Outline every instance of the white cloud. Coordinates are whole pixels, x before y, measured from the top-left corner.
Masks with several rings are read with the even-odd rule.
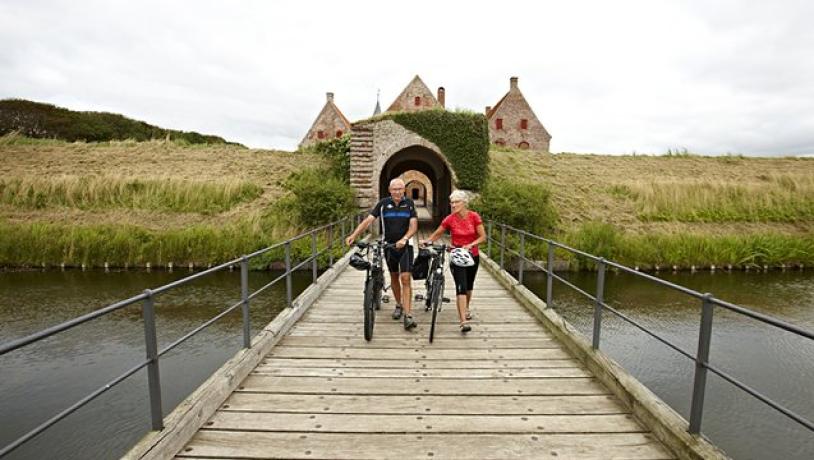
[[[814,33],[807,22],[814,10],[807,2],[712,1],[708,2],[653,1],[471,2],[466,3],[415,1],[407,5],[389,2],[316,2],[86,1],[80,2],[15,0],[0,5],[0,97],[19,97],[55,103],[75,109],[112,111],[167,127],[211,133],[255,147],[294,148],[324,103],[325,91],[335,91],[337,104],[351,120],[370,116],[379,88],[385,108],[416,73],[432,88],[446,86],[448,106],[479,110],[496,102],[507,90],[509,76],[518,75],[523,92],[553,136],[552,150],[603,153],[660,152],[679,147],[702,153],[797,154],[814,153],[814,61],[808,55],[814,47]]]

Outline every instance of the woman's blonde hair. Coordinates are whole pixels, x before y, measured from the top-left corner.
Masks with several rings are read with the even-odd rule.
[[[469,203],[469,195],[465,192],[461,190],[455,190],[450,194],[449,199],[452,201],[457,201],[459,200],[467,204]]]

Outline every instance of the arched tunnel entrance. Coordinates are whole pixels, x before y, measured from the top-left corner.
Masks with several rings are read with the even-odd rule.
[[[443,217],[449,213],[449,195],[452,190],[452,178],[449,168],[440,156],[431,149],[417,145],[413,145],[397,152],[390,157],[381,170],[379,180],[379,198],[389,195],[388,188],[390,181],[395,178],[401,177],[406,183],[406,196],[415,200],[420,222],[426,225],[437,225]]]

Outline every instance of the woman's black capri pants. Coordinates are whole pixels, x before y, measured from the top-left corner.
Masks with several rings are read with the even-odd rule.
[[[473,256],[475,264],[469,267],[461,267],[451,264],[449,265],[454,279],[456,291],[456,295],[465,295],[468,291],[472,291],[473,289],[475,279],[479,265],[479,256]]]

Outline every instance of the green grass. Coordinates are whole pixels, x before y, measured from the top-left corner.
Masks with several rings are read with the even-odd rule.
[[[207,214],[225,211],[240,203],[252,201],[263,193],[263,188],[251,182],[234,179],[225,179],[203,182],[190,181],[171,178],[159,179],[140,179],[112,176],[61,176],[57,177],[28,177],[0,178],[0,203],[24,209],[42,209],[54,207],[67,207],[85,210],[92,209],[138,209],[175,212],[195,212]]]
[[[731,265],[735,267],[755,266],[814,265],[814,235],[801,236],[767,232],[758,234],[732,235],[715,235],[676,233],[656,233],[648,235],[625,233],[613,225],[601,222],[586,222],[573,231],[550,235],[555,240],[587,253],[632,267],[651,269],[658,265],[663,268],[675,266],[681,269]],[[555,253],[557,260],[569,261],[570,270],[594,269],[596,265],[592,261],[565,250],[557,249]],[[526,237],[524,252],[532,260],[547,260],[547,244]],[[519,238],[507,232],[506,242],[508,248],[519,251]],[[498,257],[499,251],[497,244],[493,244],[492,257]],[[501,235],[496,226],[492,237],[497,241]],[[505,257],[512,258],[507,251]]]
[[[0,222],[0,266],[20,267],[45,265],[50,266],[77,266],[102,267],[106,263],[113,267],[132,266],[164,266],[170,262],[182,267],[192,262],[197,267],[221,263],[272,245],[297,234],[301,231],[290,227],[267,225],[245,219],[233,224],[221,227],[198,225],[187,228],[155,231],[127,225],[78,225]],[[310,256],[311,238],[307,237],[292,243],[292,260],[296,263]],[[284,259],[284,248],[280,247],[252,261],[252,268],[261,268]],[[334,235],[334,256],[339,257],[342,252],[338,228]],[[328,235],[324,232],[318,235],[318,249],[326,248]],[[321,256],[321,265],[325,264],[328,254]]]

